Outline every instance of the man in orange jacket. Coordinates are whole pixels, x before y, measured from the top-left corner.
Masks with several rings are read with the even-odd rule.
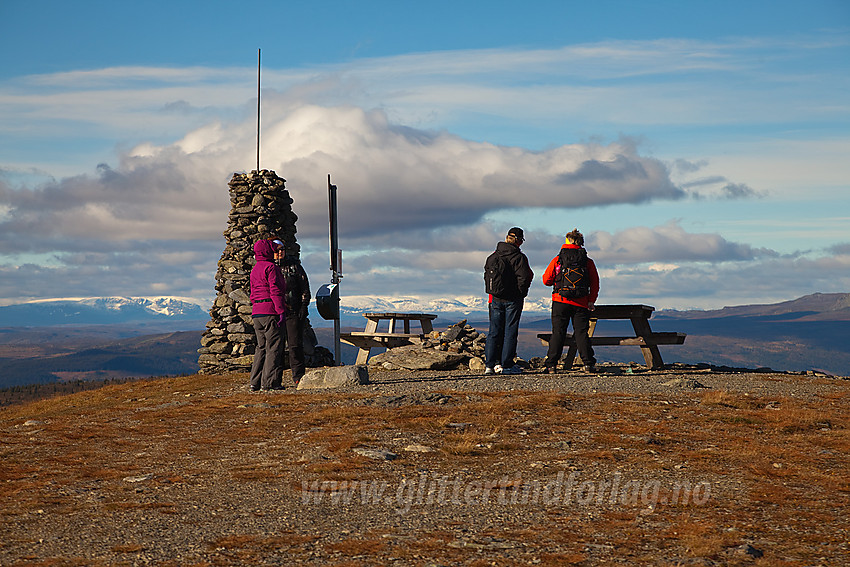
[[[559,254],[549,264],[542,277],[544,285],[554,287],[552,298],[552,334],[544,363],[547,373],[554,374],[562,354],[568,326],[571,320],[578,352],[587,371],[594,372],[596,361],[588,333],[590,318],[590,312],[594,310],[599,291],[599,276],[593,260],[589,259],[583,246],[584,238],[577,228],[568,234]],[[567,369],[571,366],[573,361],[567,361]]]

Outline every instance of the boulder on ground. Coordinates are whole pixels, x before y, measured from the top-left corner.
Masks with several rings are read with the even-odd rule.
[[[467,359],[467,355],[442,351],[420,345],[409,345],[401,347],[390,349],[383,353],[376,355],[369,360],[369,365],[382,365],[388,363],[396,367],[412,370],[443,370],[456,368],[460,362]]]
[[[469,360],[468,366],[470,371],[475,372],[483,372],[486,366],[485,362],[482,358],[474,357]]]
[[[364,365],[357,365],[355,366],[335,366],[313,369],[307,371],[300,381],[297,387],[298,390],[309,389],[324,389],[369,384],[368,368]]]

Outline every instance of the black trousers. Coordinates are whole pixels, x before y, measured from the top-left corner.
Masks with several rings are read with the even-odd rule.
[[[253,390],[279,388],[282,384],[282,356],[283,344],[282,335],[277,316],[257,316],[252,318],[257,342],[251,373],[250,384]]]
[[[305,325],[303,319],[299,317],[297,313],[293,313],[286,317],[285,329],[286,327],[286,335],[285,339],[288,352],[289,365],[292,371],[292,375],[293,381],[297,382],[305,373],[305,358],[303,345],[304,341],[304,331]]]
[[[585,366],[594,366],[596,361],[589,337],[590,311],[585,308],[553,300],[551,317],[552,325],[552,335],[549,342],[548,350],[544,365],[548,367],[556,366],[562,355],[567,331],[569,323],[572,321],[577,350]],[[574,361],[567,361],[567,367],[571,367]]]

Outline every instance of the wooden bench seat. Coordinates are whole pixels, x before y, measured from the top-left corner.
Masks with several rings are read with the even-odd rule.
[[[359,348],[378,347],[385,347],[391,343],[395,346],[402,346],[406,344],[412,344],[421,342],[424,338],[424,334],[384,333],[351,332],[340,334],[340,339]]]
[[[423,338],[425,334],[419,333],[407,333],[385,332],[352,331],[344,334],[354,337],[376,337],[380,338],[385,337],[393,337],[416,338]]]
[[[341,333],[340,338],[350,344],[363,348],[361,345],[369,345],[377,347],[387,346],[390,342],[397,346],[422,342],[424,338],[424,334],[394,333],[383,333],[352,332],[348,333]]]
[[[594,336],[590,337],[592,346],[611,346],[628,345],[637,346],[662,345],[685,344],[686,333],[668,332],[654,332],[647,337],[623,336]],[[539,333],[537,336],[544,345],[548,345],[552,333]],[[575,346],[575,339],[572,333],[567,333],[564,345]]]

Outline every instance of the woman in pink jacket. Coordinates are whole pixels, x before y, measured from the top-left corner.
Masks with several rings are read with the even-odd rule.
[[[283,351],[282,330],[284,326],[286,313],[284,300],[286,291],[285,281],[279,267],[274,262],[275,251],[283,248],[283,244],[274,236],[264,236],[253,245],[256,262],[250,274],[250,297],[252,304],[252,317],[257,343],[250,378],[250,386],[253,391],[282,389],[282,357]]]

